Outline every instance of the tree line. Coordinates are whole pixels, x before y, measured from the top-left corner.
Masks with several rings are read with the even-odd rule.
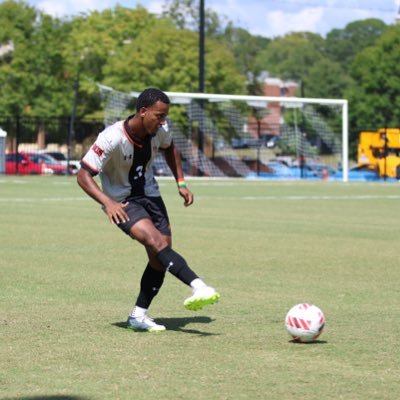
[[[76,79],[80,78],[77,112],[79,118],[102,118],[102,106],[96,82],[124,91],[139,91],[148,86],[155,86],[167,91],[194,92],[198,91],[198,0],[166,0],[162,14],[157,16],[138,4],[133,10],[119,6],[99,12],[95,11],[59,19],[46,14],[20,0],[7,0],[0,3],[0,115],[15,115],[45,117],[61,117],[71,115]],[[206,9],[205,28],[205,92],[233,94],[261,94],[262,78],[266,71],[271,76],[301,83],[304,97],[327,98],[345,98],[349,100],[349,117],[351,140],[356,141],[359,130],[375,130],[381,127],[400,127],[400,25],[388,25],[377,18],[351,22],[343,29],[333,29],[325,36],[308,32],[289,33],[280,37],[268,38],[251,34],[210,9]]]

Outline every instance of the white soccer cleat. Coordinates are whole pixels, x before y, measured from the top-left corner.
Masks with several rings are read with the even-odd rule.
[[[152,319],[146,315],[143,316],[137,317],[135,317],[129,316],[127,322],[127,328],[135,331],[148,332],[158,332],[165,331],[166,327],[162,325],[156,324],[153,319]]]
[[[184,307],[189,310],[193,310],[194,311],[202,309],[204,306],[216,303],[220,299],[220,295],[214,288],[207,286],[206,286],[193,290],[193,294],[184,301]]]

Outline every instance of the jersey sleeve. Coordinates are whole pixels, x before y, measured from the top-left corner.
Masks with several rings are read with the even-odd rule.
[[[110,131],[106,129],[105,131],[101,132],[98,136],[96,140],[82,159],[81,164],[82,168],[86,169],[92,176],[99,174],[109,159],[114,148],[113,142],[108,138],[108,134]]]

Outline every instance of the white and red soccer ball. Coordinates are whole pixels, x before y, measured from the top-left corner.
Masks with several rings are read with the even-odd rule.
[[[317,306],[306,303],[302,303],[294,306],[290,309],[285,318],[285,325],[289,334],[295,341],[304,343],[316,340],[322,333],[325,323],[325,317],[323,312]]]

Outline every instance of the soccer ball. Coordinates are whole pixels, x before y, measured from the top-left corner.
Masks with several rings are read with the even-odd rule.
[[[296,305],[290,309],[285,318],[285,325],[289,334],[295,341],[304,343],[316,340],[322,333],[325,323],[325,317],[322,311],[316,306],[311,304],[304,303]]]

